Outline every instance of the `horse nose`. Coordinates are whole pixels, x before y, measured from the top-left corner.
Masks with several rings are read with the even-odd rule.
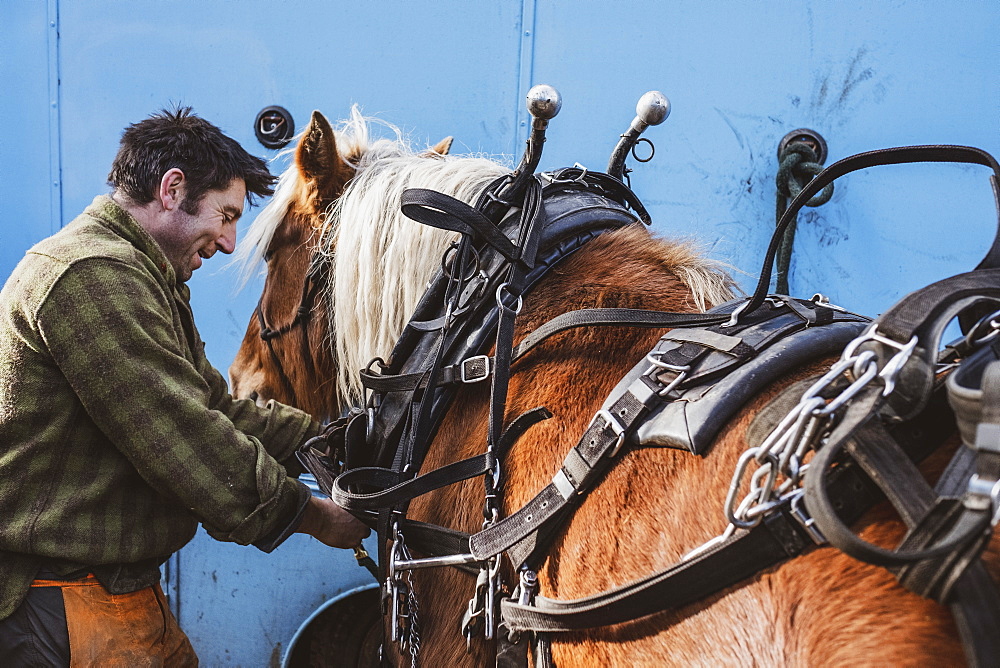
[[[247,393],[246,398],[254,402],[258,406],[265,409],[268,401],[268,399],[262,396],[256,389],[248,394]],[[234,397],[236,396],[234,393]]]
[[[229,371],[229,384],[231,396],[235,399],[249,399],[259,406],[264,406],[267,402],[267,397],[261,397],[261,389],[262,385],[257,374],[245,371],[234,362]],[[252,391],[248,388],[254,388]]]

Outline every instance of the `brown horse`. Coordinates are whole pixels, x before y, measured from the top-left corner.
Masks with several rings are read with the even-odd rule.
[[[469,202],[505,168],[478,158],[429,158],[393,141],[371,142],[359,117],[336,133],[318,113],[298,144],[295,165],[283,176],[273,203],[259,216],[249,237],[255,253],[267,260],[268,274],[260,309],[267,326],[278,330],[294,320],[309,281],[323,280],[323,298],[309,305],[311,316],[265,344],[259,319],[253,318],[230,374],[234,395],[294,402],[318,416],[331,417],[363,397],[357,374],[376,355],[386,356],[450,241],[450,234],[409,222],[397,211],[402,188],[433,188]],[[964,655],[947,608],[904,590],[887,570],[859,562],[831,548],[818,548],[698,603],[618,625],[554,636],[552,652],[556,665],[960,665]],[[538,576],[542,596],[560,599],[580,598],[638,579],[676,563],[685,553],[723,532],[727,522],[721,508],[751,420],[785,385],[830,367],[825,360],[776,383],[742,409],[726,426],[707,457],[661,448],[628,448],[598,487],[591,492],[556,539]],[[504,461],[504,513],[516,511],[550,480],[614,386],[652,347],[664,330],[606,327],[573,329],[553,337],[514,364],[507,407],[507,419],[542,405],[555,416],[528,429]],[[717,264],[700,257],[690,244],[658,239],[637,224],[602,235],[566,259],[527,295],[517,321],[516,340],[560,313],[600,306],[694,312],[729,298],[733,283]],[[468,653],[459,628],[475,580],[456,569],[414,572],[421,636],[420,662],[429,666],[488,665],[493,648],[476,640]],[[447,414],[424,463],[425,472],[483,451],[486,438],[488,389],[483,382],[462,393]],[[482,483],[475,479],[414,500],[408,517],[473,533],[482,528]],[[867,540],[884,545],[899,539],[904,529],[887,509],[875,508],[855,528]],[[311,254],[323,269],[307,277]],[[944,455],[929,460],[930,469],[941,469]],[[998,564],[995,539],[988,559]]]

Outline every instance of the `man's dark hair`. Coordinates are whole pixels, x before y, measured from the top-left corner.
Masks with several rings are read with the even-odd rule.
[[[163,175],[172,168],[179,168],[186,177],[185,199],[180,205],[183,211],[193,215],[197,212],[200,200],[207,191],[227,189],[234,179],[241,179],[246,183],[248,204],[254,205],[254,196],[264,197],[272,194],[275,177],[271,175],[264,160],[250,154],[213,124],[195,115],[190,107],[178,107],[172,110],[165,109],[140,122],[128,126],[123,132],[120,147],[108,177],[108,183],[137,204],[146,204],[153,201]]]

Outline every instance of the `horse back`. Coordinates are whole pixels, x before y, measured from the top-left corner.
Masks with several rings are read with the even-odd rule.
[[[562,636],[552,646],[556,665],[778,665],[901,664],[962,664],[962,652],[948,609],[904,590],[887,570],[858,562],[831,548],[819,548],[695,604],[625,623]],[[724,531],[727,522],[721,510],[737,459],[747,449],[747,431],[752,421],[776,395],[794,382],[826,372],[833,359],[815,361],[775,381],[728,420],[706,457],[664,447],[625,448],[616,464],[585,498],[553,543],[539,574],[540,592],[549,598],[576,599],[628,583],[677,563],[685,553]],[[537,407],[546,406],[554,416],[531,427],[515,444],[503,463],[501,487],[505,514],[519,509],[548,483],[614,386],[653,346],[665,330],[622,327],[594,327],[569,330],[550,338],[513,366],[506,421]],[[683,277],[687,255],[675,246],[651,237],[642,229],[628,228],[603,235],[564,261],[531,292],[517,321],[520,338],[556,315],[579,308],[629,308],[692,312],[696,305]],[[455,570],[417,579],[418,597],[428,608],[449,613],[421,621],[423,659],[431,665],[481,665],[490,660],[492,649],[473,642],[471,655],[454,643],[473,578]],[[425,471],[484,451],[486,441],[488,389],[482,384],[463,394],[445,417],[425,465]],[[477,480],[414,501],[410,517],[474,533],[482,528],[483,488]],[[870,511],[857,523],[862,537],[880,544],[895,544],[905,531],[886,504]],[[948,461],[945,447],[922,467],[932,479]],[[998,542],[994,540],[987,557],[996,571]]]

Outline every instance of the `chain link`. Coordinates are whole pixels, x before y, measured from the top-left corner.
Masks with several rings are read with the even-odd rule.
[[[411,668],[417,668],[420,649],[420,632],[418,614],[419,607],[413,584],[412,571],[407,571],[407,578],[409,589],[408,605],[409,609],[409,621],[410,625],[408,642],[411,659]]]
[[[840,359],[804,393],[795,407],[781,419],[760,445],[747,449],[738,460],[725,501],[724,512],[728,525],[722,534],[685,555],[685,559],[693,558],[729,538],[736,529],[750,529],[758,525],[768,512],[781,505],[791,503],[794,515],[818,542],[823,541],[800,505],[803,477],[808,467],[804,460],[809,451],[818,449],[842,416],[841,409],[860,392],[874,382],[882,382],[885,397],[894,390],[896,378],[913,353],[917,343],[916,336],[904,345],[879,334],[874,324],[846,347]],[[867,343],[875,343],[896,352],[880,367],[878,357],[872,350],[860,348]],[[739,500],[739,494],[749,474],[749,491]]]
[[[412,570],[402,571],[396,568],[396,562],[412,560],[406,542],[397,522],[393,527],[393,544],[389,559],[389,571],[386,583],[386,592],[391,599],[391,639],[397,643],[402,653],[410,652],[412,668],[417,667],[417,661],[420,649],[420,643],[417,613],[418,603],[413,583]]]

